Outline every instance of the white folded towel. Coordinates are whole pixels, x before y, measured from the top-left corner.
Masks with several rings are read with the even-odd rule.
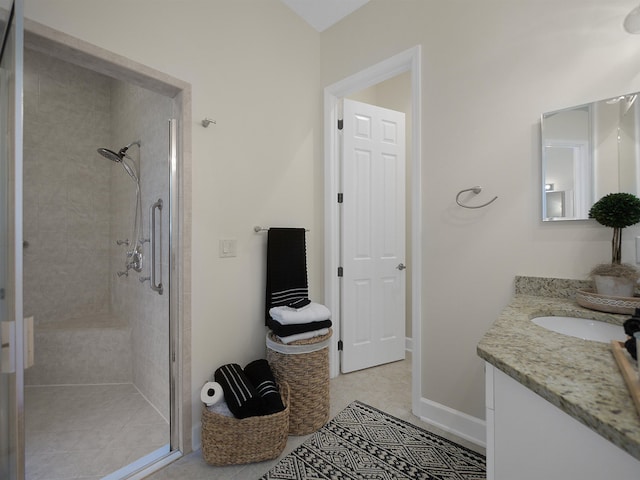
[[[328,308],[321,304],[311,302],[311,303],[302,308],[296,309],[286,306],[274,307],[269,310],[270,317],[283,325],[290,324],[300,324],[309,323],[315,321],[323,321],[331,318],[331,314]]]
[[[301,333],[283,337],[277,337],[283,344],[288,344],[294,341],[300,340],[304,340],[317,337],[317,336],[321,336],[325,335],[329,333],[329,328],[320,329],[308,332]]]
[[[230,410],[224,398],[221,398],[216,404],[205,407],[211,412],[216,413],[223,416],[235,418],[234,414]]]

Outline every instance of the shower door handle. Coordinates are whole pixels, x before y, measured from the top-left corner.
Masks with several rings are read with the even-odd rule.
[[[2,340],[0,348],[0,373],[15,373],[16,369],[16,346],[15,321],[0,321],[0,336]]]
[[[156,281],[156,249],[159,249],[159,257],[161,262],[162,256],[162,244],[161,240],[162,236],[162,215],[161,215],[163,203],[162,199],[158,199],[149,209],[150,233],[150,249],[151,259],[150,263],[151,273],[150,285],[151,289],[157,292],[161,295],[163,294],[162,275],[161,273],[162,265],[160,265],[159,282]],[[159,216],[160,220],[160,236],[159,241],[156,241],[156,209],[160,214]]]
[[[0,337],[2,340],[0,347],[0,373],[16,373],[16,356],[22,352],[23,359],[23,368],[26,369],[34,365],[34,316],[24,318],[23,323],[23,347],[21,350],[17,349],[16,326],[16,321],[0,321]]]

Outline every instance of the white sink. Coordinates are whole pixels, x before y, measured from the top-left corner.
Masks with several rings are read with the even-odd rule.
[[[613,340],[625,341],[626,337],[623,327],[605,322],[581,318],[560,316],[542,316],[531,319],[534,323],[549,330],[562,334],[583,339],[607,343]]]

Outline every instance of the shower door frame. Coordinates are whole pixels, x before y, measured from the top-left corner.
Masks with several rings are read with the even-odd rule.
[[[6,54],[11,58],[7,78],[2,90],[6,103],[3,107],[2,134],[7,143],[3,145],[2,186],[0,190],[4,197],[2,202],[2,240],[3,280],[0,293],[3,311],[0,318],[3,327],[7,327],[0,336],[3,361],[0,361],[0,416],[1,437],[0,442],[0,473],[9,480],[23,480],[25,473],[24,400],[24,326],[22,301],[23,287],[22,255],[23,251],[22,208],[22,189],[23,103],[23,71],[24,5],[22,0],[13,0],[11,4],[6,29],[2,40],[0,60],[4,62]]]
[[[171,417],[170,415],[171,445],[169,453],[151,465],[143,467],[127,479],[141,478],[192,450],[191,413],[191,368],[189,351],[191,342],[190,334],[191,328],[190,309],[186,307],[185,298],[190,298],[190,268],[191,236],[190,215],[184,215],[191,210],[191,85],[188,83],[35,22],[25,19],[25,48],[30,48],[57,58],[161,94],[173,100],[173,122],[168,128],[170,139],[169,166],[170,170],[169,193],[170,198],[169,221],[170,228],[169,243],[169,327],[170,335],[169,356]]]

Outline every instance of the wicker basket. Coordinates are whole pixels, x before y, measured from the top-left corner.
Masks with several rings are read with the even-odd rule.
[[[218,414],[210,411],[204,406],[202,412],[202,427],[201,436],[203,457],[208,464],[216,466],[235,465],[256,462],[273,459],[279,456],[286,446],[289,427],[290,402],[289,387],[286,382],[278,382],[285,410],[269,415],[251,417],[239,419]]]
[[[589,289],[577,290],[575,297],[578,304],[586,308],[610,313],[629,314],[634,314],[636,308],[640,308],[640,297],[617,297],[606,295],[598,294]]]
[[[298,341],[287,344],[281,343],[273,333],[267,334],[267,359],[277,380],[288,383],[290,390],[289,434],[294,435],[304,435],[314,432],[324,425],[329,418],[330,410],[330,390],[329,353],[328,344],[333,331],[329,330],[329,334],[311,339]]]

